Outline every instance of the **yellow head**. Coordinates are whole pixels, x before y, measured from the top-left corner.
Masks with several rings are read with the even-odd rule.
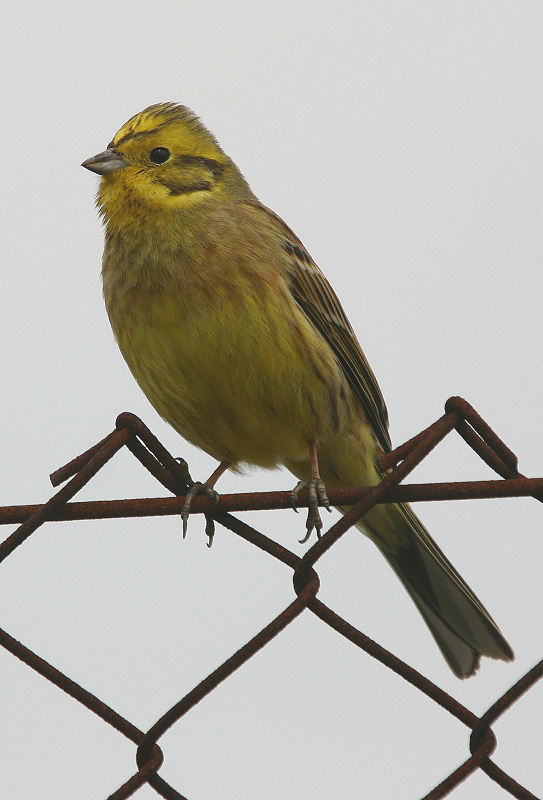
[[[220,147],[217,141],[190,109],[173,103],[164,103],[151,106],[128,120],[117,133],[105,151],[83,162],[82,166],[102,176],[97,202],[107,222],[128,223],[131,215],[141,216],[142,212],[186,210],[210,199],[212,195],[227,193],[233,197],[251,195],[250,189],[237,168]]]

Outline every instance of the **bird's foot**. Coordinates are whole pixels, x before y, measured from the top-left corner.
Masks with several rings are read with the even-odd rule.
[[[321,530],[323,526],[322,520],[319,511],[319,504],[331,512],[330,504],[328,498],[325,485],[320,478],[312,478],[309,482],[299,481],[290,494],[290,501],[295,511],[298,511],[296,505],[299,495],[302,490],[307,489],[309,494],[309,503],[308,514],[306,524],[307,531],[306,536],[299,543],[304,543],[308,541],[314,528],[318,538],[321,538]]]
[[[181,513],[181,518],[183,522],[183,538],[185,538],[187,533],[188,521],[190,510],[193,500],[197,495],[202,494],[212,498],[216,504],[219,499],[219,494],[210,486],[206,483],[198,482],[194,482],[187,492],[185,501]],[[208,547],[211,547],[215,531],[214,521],[210,515],[206,515],[206,526],[205,530],[209,540]]]

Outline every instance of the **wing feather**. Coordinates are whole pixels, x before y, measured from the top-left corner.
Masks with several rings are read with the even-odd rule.
[[[281,245],[290,258],[290,267],[289,276],[292,295],[305,314],[332,349],[351,387],[361,402],[370,423],[383,450],[387,452],[392,448],[388,428],[388,415],[384,399],[376,379],[337,296],[324,275],[300,241],[285,223],[271,210],[260,204],[257,207],[266,215],[281,238]]]

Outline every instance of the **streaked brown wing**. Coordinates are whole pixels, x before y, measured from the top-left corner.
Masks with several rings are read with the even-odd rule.
[[[388,428],[388,414],[380,388],[337,296],[322,272],[312,259],[298,238],[274,212],[259,204],[259,209],[265,213],[278,231],[281,237],[283,247],[290,257],[292,266],[290,276],[292,294],[303,311],[333,350],[352,388],[362,403],[368,419],[384,451],[387,452],[392,448]]]

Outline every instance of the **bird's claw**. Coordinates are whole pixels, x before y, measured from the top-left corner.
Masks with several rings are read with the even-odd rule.
[[[189,487],[194,483],[191,476],[189,471],[188,462],[184,458],[180,457],[175,457],[174,461],[175,460],[179,466],[180,469],[179,472],[181,479],[186,482]]]
[[[204,494],[212,498],[216,504],[219,499],[219,494],[213,488],[202,482],[194,482],[187,492],[184,504],[181,513],[181,517],[183,524],[183,538],[186,538],[190,510],[193,499],[199,494]],[[215,530],[214,522],[211,516],[206,515],[206,534],[209,538],[208,546],[211,547]]]
[[[325,484],[318,478],[313,478],[309,482],[299,481],[290,494],[290,501],[295,511],[298,511],[296,505],[299,495],[302,490],[307,489],[309,494],[309,505],[306,525],[307,533],[299,543],[306,543],[315,529],[318,538],[321,538],[321,532],[323,525],[319,510],[319,504],[331,512],[330,503],[327,494]]]
[[[208,538],[207,547],[211,549],[215,534],[215,524],[214,520],[212,516],[206,513],[205,518],[206,518],[205,533]]]

